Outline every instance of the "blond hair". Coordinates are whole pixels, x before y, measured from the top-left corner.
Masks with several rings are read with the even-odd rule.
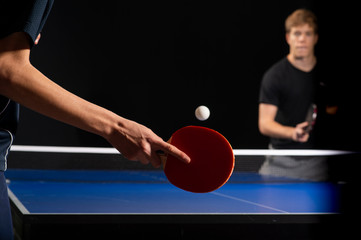
[[[290,15],[288,16],[285,22],[285,27],[286,33],[289,33],[290,32],[292,27],[300,26],[305,24],[309,24],[313,29],[316,34],[318,31],[317,18],[315,14],[309,10],[305,9],[299,9],[295,11]]]

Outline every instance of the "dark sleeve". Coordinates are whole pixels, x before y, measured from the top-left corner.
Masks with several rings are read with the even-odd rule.
[[[37,36],[41,31],[44,25],[49,14],[51,8],[53,4],[53,0],[0,0],[0,38],[5,37],[15,32],[24,32],[28,34],[33,44]]]
[[[265,73],[262,80],[261,85],[259,97],[259,103],[264,103],[271,104],[277,106],[279,106],[280,102],[280,96],[281,96],[279,88],[279,76],[272,70],[274,69],[271,69]]]

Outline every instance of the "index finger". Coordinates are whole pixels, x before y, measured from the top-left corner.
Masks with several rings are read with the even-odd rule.
[[[189,156],[183,152],[173,145],[172,145],[169,143],[165,142],[161,142],[160,144],[159,142],[159,150],[163,151],[165,154],[169,154],[175,157],[181,161],[188,164],[191,160]]]

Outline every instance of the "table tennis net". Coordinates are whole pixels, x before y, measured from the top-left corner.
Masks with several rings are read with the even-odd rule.
[[[112,148],[84,147],[64,147],[42,146],[28,146],[16,145],[12,147],[8,160],[8,168],[13,169],[44,169],[57,170],[62,169],[85,170],[160,170],[153,168],[150,164],[144,165],[138,162],[128,160]],[[300,177],[292,173],[291,169],[293,164],[298,164],[298,168],[302,168],[318,159],[324,159],[327,169],[327,179],[332,178],[342,182],[349,174],[350,165],[359,158],[359,154],[347,151],[325,150],[279,150],[257,149],[234,149],[235,159],[235,164],[234,173],[260,173],[264,175],[270,175],[300,179]],[[281,167],[271,171],[264,171],[265,166],[271,162],[280,163],[287,167]],[[320,168],[321,165],[316,165],[312,168]]]

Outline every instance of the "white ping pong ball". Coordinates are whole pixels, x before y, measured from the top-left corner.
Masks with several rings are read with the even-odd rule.
[[[210,111],[208,107],[202,105],[202,106],[197,107],[195,111],[195,115],[198,120],[203,121],[207,120],[208,119],[210,115]]]

